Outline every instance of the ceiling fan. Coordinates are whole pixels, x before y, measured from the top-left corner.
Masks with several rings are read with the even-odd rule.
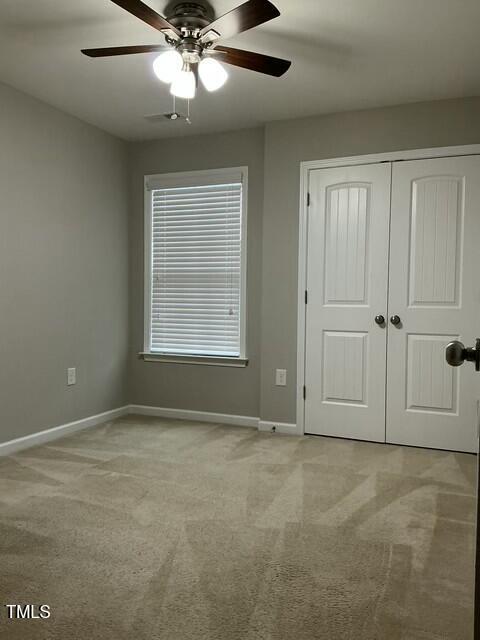
[[[217,45],[217,40],[225,39],[260,25],[280,15],[278,9],[268,0],[249,0],[226,14],[215,19],[210,16],[208,7],[198,2],[182,2],[173,6],[171,15],[166,19],[140,0],[111,0],[112,2],[162,33],[168,46],[160,44],[89,49],[82,50],[83,54],[93,58],[157,52],[164,52],[154,60],[154,71],[159,79],[171,85],[171,94],[181,98],[189,99],[194,98],[199,76],[207,90],[214,91],[222,86],[229,77],[221,62],[279,78],[289,69],[291,62],[286,60],[248,51]]]

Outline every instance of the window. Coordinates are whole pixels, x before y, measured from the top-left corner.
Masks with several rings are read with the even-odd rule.
[[[247,168],[146,176],[146,304],[145,353],[157,355],[244,359],[245,325]]]

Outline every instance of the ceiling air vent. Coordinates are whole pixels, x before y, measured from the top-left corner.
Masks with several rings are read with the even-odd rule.
[[[184,123],[190,124],[190,119],[185,115],[178,112],[167,112],[169,113],[156,114],[148,115],[144,116],[145,120],[153,124],[179,123]]]

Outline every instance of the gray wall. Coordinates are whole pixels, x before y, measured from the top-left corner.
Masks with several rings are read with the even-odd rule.
[[[131,339],[130,348],[130,401],[135,404],[198,410],[250,416],[259,416],[260,376],[260,340],[262,215],[263,203],[264,133],[262,128],[235,132],[132,144],[130,150],[131,179],[130,278],[131,303],[130,308]],[[247,266],[247,355],[250,364],[243,369],[162,363],[149,363],[139,360],[136,354],[143,350],[143,235],[144,198],[143,187],[144,175],[149,174],[241,166],[249,168]]]
[[[295,422],[298,211],[300,161],[422,147],[480,143],[480,98],[427,103],[273,123],[263,128],[204,136],[130,144],[128,172],[126,145],[98,130],[0,84],[0,442],[131,403],[256,416],[265,420]],[[240,369],[143,362],[136,355],[143,347],[143,178],[144,174],[237,166],[249,166],[247,344],[250,366]],[[288,369],[288,385],[284,388],[274,386],[274,368]],[[66,367],[77,366],[78,380],[76,387],[66,387]]]
[[[299,180],[301,161],[427,147],[480,143],[480,98],[415,104],[270,123],[261,129],[131,145],[132,209],[130,232],[131,268],[130,400],[142,404],[258,416],[265,420],[294,423],[296,419],[296,359]],[[234,166],[249,164],[250,198],[249,204],[248,273],[248,332],[250,367],[242,370],[141,362],[136,356],[143,342],[143,174]],[[288,387],[276,387],[274,383],[275,368],[288,369]]]
[[[126,353],[128,342],[128,209],[126,145],[100,131],[4,85],[0,85],[0,441],[5,441],[124,405],[127,401],[126,378]],[[77,367],[77,386],[66,388],[66,367]]]
[[[296,422],[296,358],[299,179],[301,161],[419,148],[480,143],[480,98],[414,104],[388,108],[338,114],[329,116],[271,123],[266,128],[265,165],[265,202],[263,222],[263,266],[261,407],[260,414],[264,420]],[[274,368],[288,368],[288,387],[274,387]]]

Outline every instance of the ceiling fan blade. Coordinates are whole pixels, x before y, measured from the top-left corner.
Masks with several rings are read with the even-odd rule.
[[[276,77],[282,76],[291,67],[291,62],[286,60],[257,53],[227,47],[219,46],[209,51],[209,55],[213,55],[214,58],[225,63]]]
[[[80,51],[85,55],[93,58],[127,55],[162,51],[168,48],[162,45],[140,45],[138,46],[112,47],[108,48],[84,49]]]
[[[170,35],[179,38],[181,37],[181,32],[164,18],[162,16],[139,0],[110,0],[115,4],[156,29],[160,31],[168,30]]]
[[[211,31],[218,33],[221,38],[228,38],[262,24],[280,15],[279,10],[268,0],[248,0],[248,1],[229,12],[218,18],[201,30],[200,35],[200,41]]]

